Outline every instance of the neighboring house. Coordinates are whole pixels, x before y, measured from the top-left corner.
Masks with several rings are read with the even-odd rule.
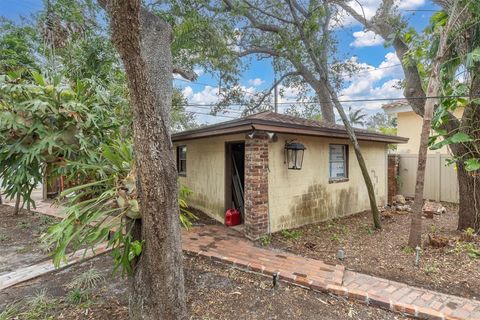
[[[398,146],[397,151],[399,153],[414,154],[418,154],[420,142],[420,138],[423,121],[423,119],[413,111],[407,100],[400,100],[395,102],[383,105],[382,108],[386,114],[396,116],[397,118],[397,135],[400,136],[409,138],[408,143],[404,144]],[[427,150],[431,154],[439,153],[442,154],[448,154],[449,150],[447,146],[445,146],[437,150]],[[460,117],[463,113],[463,108],[459,108],[454,113],[455,117]]]
[[[409,138],[408,143],[399,145],[396,152],[399,158],[399,166],[398,170],[399,182],[399,193],[409,197],[413,197],[415,192],[416,172],[421,131],[423,123],[423,118],[416,114],[406,100],[402,100],[383,105],[382,107],[385,113],[397,117],[397,135]],[[434,150],[428,150],[424,190],[424,198],[439,201],[458,202],[458,185],[455,167],[446,165],[450,156],[448,145],[440,149]],[[463,108],[459,108],[453,113],[457,117],[461,117],[463,113]]]
[[[194,191],[189,201],[191,206],[203,211],[217,220],[223,222],[226,209],[235,207],[241,210],[245,234],[253,240],[267,233],[343,216],[369,209],[369,199],[361,172],[352,147],[343,126],[299,118],[271,112],[265,112],[243,118],[178,133],[171,135],[175,147],[180,183]],[[385,205],[387,194],[387,145],[393,143],[407,143],[406,138],[375,133],[366,130],[355,129],[375,189],[378,205]]]

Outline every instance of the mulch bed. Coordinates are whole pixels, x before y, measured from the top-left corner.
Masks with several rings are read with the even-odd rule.
[[[475,257],[475,251],[480,249],[480,237],[476,235],[471,243],[462,241],[462,232],[456,230],[458,217],[456,205],[444,203],[448,213],[423,220],[423,237],[424,243],[429,234],[448,241],[449,245],[439,248],[435,248],[429,245],[424,245],[421,255],[419,268],[414,266],[415,254],[411,248],[406,248],[410,226],[410,215],[406,212],[389,211],[382,215],[383,230],[372,231],[371,212],[365,212],[340,219],[306,226],[286,232],[279,232],[272,235],[271,239],[259,241],[258,245],[267,245],[307,257],[324,260],[329,263],[342,263],[349,269],[450,294],[476,299],[480,299],[480,257]],[[344,249],[347,258],[342,262],[336,258],[336,254],[339,249]]]
[[[25,210],[21,210],[18,215],[14,215],[12,207],[5,205],[0,205],[0,275],[10,272],[19,267],[26,266],[39,262],[49,257],[43,250],[39,238],[42,233],[45,233],[49,226],[55,222],[55,219],[45,216],[37,214],[32,215]]]
[[[401,315],[356,303],[282,283],[274,290],[270,279],[257,275],[237,270],[201,257],[185,256],[184,263],[187,306],[190,319],[321,319],[393,319],[408,319]],[[6,310],[15,304],[24,308],[12,313],[12,317],[21,312],[28,313],[33,309],[38,316],[29,319],[128,319],[128,290],[127,279],[122,279],[119,275],[111,276],[112,259],[107,254],[61,271],[49,274],[12,288],[0,292],[0,310]],[[104,278],[88,301],[80,303],[72,303],[68,301],[69,290],[65,287],[74,276],[86,271],[92,267],[102,273]],[[31,308],[28,303],[42,292],[49,302],[42,308]]]
[[[403,316],[375,308],[283,283],[276,290],[272,286],[272,280],[262,276],[237,270],[206,258],[186,255],[184,261],[186,295],[188,311],[191,319],[342,319],[407,319]],[[85,262],[40,277],[0,291],[0,318],[15,319],[128,319],[128,279],[123,278],[118,274],[112,275],[113,260],[107,253]],[[2,250],[10,245],[24,243],[36,243],[38,236],[44,229],[38,216],[22,214],[18,216],[11,215],[11,207],[2,206],[3,222],[1,231],[10,237],[2,241],[1,246]],[[91,269],[98,271],[104,277],[86,301],[74,303],[69,298],[72,294],[72,289],[67,286],[75,277]],[[215,223],[207,217],[201,216],[198,224]],[[17,230],[17,225],[23,220],[31,226]],[[4,317],[6,312],[13,312],[8,316]]]

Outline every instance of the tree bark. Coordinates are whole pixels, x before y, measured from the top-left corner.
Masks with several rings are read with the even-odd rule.
[[[16,198],[14,210],[14,215],[18,215],[19,213],[20,207],[21,197],[20,193],[17,193]]]
[[[475,173],[467,172],[464,167],[464,165],[461,161],[457,163],[457,177],[459,185],[459,192],[463,201],[460,200],[459,207],[458,230],[464,230],[468,228],[472,228],[478,231],[480,228],[479,214],[480,210],[480,186],[478,172],[475,176]]]
[[[333,104],[331,101],[330,95],[328,93],[328,88],[326,88],[325,84],[321,82],[320,82],[317,90],[316,91],[318,98],[319,98],[322,117],[322,120],[331,123],[335,123],[335,117],[333,109]]]
[[[134,118],[134,147],[138,180],[141,187],[140,200],[142,218],[141,235],[144,242],[143,251],[134,268],[129,305],[130,319],[186,319],[186,313],[180,227],[178,217],[177,178],[168,128],[168,113],[171,106],[172,86],[172,65],[170,47],[172,36],[171,28],[158,17],[141,8],[139,0],[108,0],[107,10],[111,19],[112,39],[120,55],[126,70],[130,97],[132,103]],[[153,39],[157,40],[150,50],[156,50],[160,59],[154,67],[146,65],[144,39]]]
[[[416,177],[415,194],[414,198],[413,211],[411,218],[411,225],[409,237],[409,246],[414,247],[421,246],[422,220],[422,212],[424,200],[424,185],[426,166],[428,148],[428,144],[435,105],[439,99],[435,98],[439,94],[441,85],[440,71],[447,48],[447,40],[452,21],[451,17],[440,33],[440,37],[437,51],[433,62],[427,89],[426,91],[427,97],[430,97],[425,103],[422,128],[418,156],[418,161]]]

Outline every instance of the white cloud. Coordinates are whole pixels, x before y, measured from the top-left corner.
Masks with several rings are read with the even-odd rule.
[[[376,35],[373,31],[357,31],[353,33],[353,35],[355,39],[351,44],[350,42],[350,46],[357,47],[366,47],[375,46],[383,44],[384,40],[380,36]]]
[[[258,86],[262,84],[263,82],[264,84],[264,80],[263,80],[259,78],[254,78],[256,79],[252,79],[248,80],[249,85],[256,86]]]
[[[206,86],[200,91],[195,92],[192,87],[188,86],[182,90],[182,93],[191,105],[192,104],[210,105],[218,102],[220,98],[219,93],[219,87],[215,86]],[[239,89],[247,95],[250,95],[256,93],[256,88],[249,86],[251,87],[240,86]]]
[[[396,87],[398,83],[404,76],[399,61],[395,54],[391,52],[385,55],[385,59],[376,67],[363,63],[356,64],[364,70],[359,72],[346,80],[350,84],[340,92],[341,100],[361,100],[372,99],[395,98],[403,97],[402,89]],[[346,103],[345,107],[351,106],[355,109],[360,108],[370,110],[379,109],[386,101],[365,102],[358,102]]]
[[[205,73],[204,69],[200,68],[194,68],[193,70],[199,78],[201,76]]]
[[[422,6],[425,2],[425,0],[400,0],[402,1],[398,1],[398,7],[401,9],[405,10],[409,10],[417,8]]]

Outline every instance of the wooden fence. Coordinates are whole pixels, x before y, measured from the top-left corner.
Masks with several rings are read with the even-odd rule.
[[[453,165],[447,165],[446,160],[451,156],[444,154],[429,154],[427,158],[424,195],[425,199],[458,203],[459,197],[457,174]],[[399,166],[398,170],[399,178],[398,185],[400,194],[409,197],[413,197],[415,186],[418,155],[412,154],[399,154]]]

